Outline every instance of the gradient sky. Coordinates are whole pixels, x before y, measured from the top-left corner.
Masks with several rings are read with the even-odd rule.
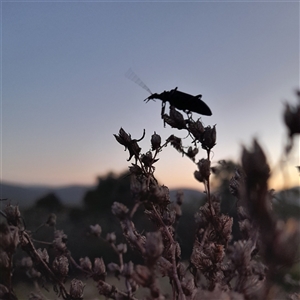
[[[109,171],[120,172],[126,169],[128,154],[113,136],[122,127],[135,138],[140,138],[144,128],[147,136],[141,144],[145,153],[150,147],[150,138],[155,130],[165,140],[171,133],[183,137],[187,134],[164,126],[160,118],[161,102],[142,102],[149,94],[124,76],[126,72],[131,67],[154,93],[175,88],[195,95],[200,93],[213,112],[213,117],[201,117],[206,126],[217,124],[217,144],[213,152],[213,164],[222,159],[232,159],[239,162],[242,145],[250,146],[253,137],[257,137],[267,154],[272,165],[278,164],[285,140],[285,129],[281,120],[284,100],[296,103],[295,91],[299,86],[299,1],[263,2],[242,1],[194,2],[97,2],[54,2],[33,1],[13,2],[1,2],[2,49],[1,156],[1,180],[18,183],[58,185],[78,183],[91,184],[96,183],[96,177]],[[193,177],[195,166],[189,159],[183,157],[172,148],[165,148],[156,167],[158,180],[171,188],[176,187],[200,187]],[[299,164],[299,151],[292,154],[289,163],[292,167],[288,173],[288,177],[299,183],[299,177],[294,166]],[[198,159],[206,156],[201,149]],[[184,144],[189,146],[190,140],[186,139]],[[281,178],[283,174],[276,169]]]

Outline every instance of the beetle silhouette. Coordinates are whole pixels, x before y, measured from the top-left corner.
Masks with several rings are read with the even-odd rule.
[[[169,91],[165,91],[159,94],[156,93],[152,94],[144,100],[147,102],[150,100],[157,99],[161,100],[163,103],[163,107],[162,114],[163,116],[164,109],[166,102],[169,102],[171,106],[173,106],[178,109],[184,111],[188,113],[193,112],[208,116],[211,116],[212,114],[211,110],[205,102],[201,100],[202,96],[201,94],[194,96],[177,90],[177,86],[175,89]]]
[[[126,72],[125,76],[149,92],[151,95],[144,100],[144,101],[148,102],[150,100],[158,99],[162,101],[162,109],[161,114],[163,117],[165,108],[167,101],[172,106],[187,113],[195,112],[204,115],[209,116],[213,115],[208,105],[201,99],[202,95],[201,94],[194,96],[177,90],[177,87],[169,91],[165,91],[159,94],[157,93],[152,93],[151,91],[143,81],[130,69]]]

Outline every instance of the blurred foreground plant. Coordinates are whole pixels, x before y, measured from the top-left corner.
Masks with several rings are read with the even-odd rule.
[[[122,127],[115,139],[129,151],[129,160],[135,159],[129,168],[131,179],[132,207],[125,206],[121,201],[112,203],[112,213],[118,218],[126,243],[117,243],[118,238],[114,232],[107,232],[105,239],[118,257],[118,263],[105,263],[101,257],[96,257],[93,261],[88,257],[83,257],[76,262],[67,246],[67,235],[61,230],[56,230],[56,216],[52,213],[46,222],[38,228],[45,226],[53,228],[53,242],[44,244],[45,248],[37,248],[35,244],[42,243],[34,239],[34,233],[27,230],[18,207],[7,203],[1,213],[5,220],[0,225],[0,258],[1,276],[0,299],[17,299],[12,282],[13,271],[18,264],[35,283],[37,290],[29,295],[29,299],[46,299],[39,287],[50,282],[58,296],[64,299],[74,300],[84,299],[85,283],[75,277],[67,284],[70,274],[70,268],[74,267],[82,273],[85,278],[91,278],[96,282],[99,294],[112,299],[138,299],[136,295],[140,287],[147,288],[150,292],[139,299],[237,299],[299,299],[299,284],[288,272],[290,267],[294,265],[298,253],[299,237],[299,223],[294,219],[288,219],[285,223],[276,218],[272,210],[272,193],[268,187],[270,169],[265,155],[258,141],[254,140],[252,147],[242,149],[241,162],[229,184],[230,191],[237,199],[236,203],[241,240],[232,240],[232,231],[233,219],[221,211],[221,205],[219,197],[211,192],[211,176],[213,168],[211,166],[211,152],[216,143],[216,126],[204,126],[200,119],[194,120],[189,113],[186,118],[171,105],[169,115],[162,114],[163,122],[179,130],[186,130],[193,141],[188,147],[183,146],[182,139],[171,134],[164,143],[157,133],[153,134],[150,141],[151,149],[144,153],[138,143],[145,137],[145,130],[141,139],[133,139]],[[177,225],[182,214],[183,194],[178,192],[176,202],[170,203],[169,190],[165,185],[160,185],[154,175],[159,153],[169,144],[179,152],[193,161],[198,169],[194,173],[194,178],[204,185],[206,196],[206,203],[196,212],[195,221],[197,225],[191,257],[186,265],[181,259],[181,247],[176,234]],[[287,104],[284,118],[291,139],[300,132],[299,118],[300,104],[295,109]],[[155,226],[156,230],[152,232],[138,232],[134,222],[134,215],[141,206],[145,215]],[[123,261],[129,246],[143,259],[143,265]],[[124,290],[120,290],[107,280],[107,272],[113,273],[118,279],[123,278],[125,285]],[[98,224],[89,226],[89,235],[102,239],[102,227]],[[172,293],[168,295],[160,285],[160,277],[168,277]],[[17,248],[21,248],[26,255],[16,264],[13,259]],[[196,161],[199,144],[207,156]],[[290,295],[283,287],[292,286]]]

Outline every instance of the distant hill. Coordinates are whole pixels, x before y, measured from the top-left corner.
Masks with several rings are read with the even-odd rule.
[[[81,185],[74,185],[55,187],[46,186],[38,185],[21,185],[4,182],[0,183],[0,198],[2,199],[6,198],[16,204],[23,208],[31,206],[40,198],[50,193],[54,193],[62,202],[64,205],[73,206],[81,206],[83,202],[82,201],[85,194],[88,190],[95,189],[97,186]],[[170,197],[173,202],[176,198],[176,194],[178,190],[184,191],[184,197],[185,201],[199,200],[204,195],[197,190],[189,189],[175,189],[170,191]]]
[[[95,189],[97,186],[87,185],[72,185],[55,187],[47,186],[21,185],[4,182],[0,182],[0,199],[6,198],[23,208],[31,206],[40,198],[50,193],[54,193],[62,202],[64,205],[71,206],[81,206],[83,203],[83,197],[88,190]],[[289,201],[289,203],[300,205],[300,187],[296,187],[283,191],[279,191],[275,193],[277,199]],[[203,199],[204,194],[198,190],[192,189],[174,189],[170,191],[170,197],[173,202],[176,198],[176,192],[179,190],[183,191],[184,195],[184,203],[195,200],[196,201]]]
[[[82,200],[87,190],[93,188],[92,186],[84,185],[74,185],[57,187],[43,186],[20,185],[3,182],[0,183],[0,199],[6,198],[12,201],[17,204],[21,207],[26,207],[31,206],[40,198],[52,192],[61,200],[64,205],[76,206],[80,206],[82,204]]]

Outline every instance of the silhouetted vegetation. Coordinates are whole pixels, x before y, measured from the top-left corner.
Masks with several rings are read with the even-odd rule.
[[[187,131],[192,140],[189,146],[185,147],[181,138],[171,135],[163,144],[160,135],[154,133],[150,139],[151,150],[143,153],[138,143],[142,139],[134,139],[122,127],[115,139],[128,150],[130,159],[134,161],[129,167],[129,171],[118,176],[112,173],[100,178],[95,189],[86,193],[82,208],[69,208],[62,205],[60,200],[53,193],[37,200],[35,207],[21,213],[18,206],[9,203],[1,210],[0,237],[0,299],[17,299],[14,289],[14,278],[27,275],[35,285],[35,291],[28,296],[31,300],[46,299],[40,287],[52,286],[59,299],[77,300],[84,299],[85,279],[90,278],[96,282],[99,294],[112,299],[176,299],[180,300],[213,299],[259,300],[270,299],[299,299],[299,272],[295,271],[299,265],[299,207],[289,200],[292,193],[275,194],[268,186],[270,170],[265,153],[256,139],[249,148],[243,147],[240,164],[222,161],[216,166],[211,166],[211,152],[216,144],[216,126],[205,126],[200,119],[194,120],[188,111],[185,117],[172,106],[168,115],[163,112],[162,119],[173,128]],[[175,200],[171,203],[169,189],[155,179],[155,166],[160,152],[170,145],[180,153],[195,162],[197,169],[193,176],[205,187],[205,196],[190,202],[179,191]],[[286,104],[284,118],[288,131],[288,141],[284,151],[287,158],[293,149],[294,137],[300,133],[300,92],[298,95],[299,104],[295,106]],[[107,272],[123,281],[126,285],[123,289],[115,286],[107,276]],[[159,279],[169,277],[169,289],[161,286]],[[219,190],[212,192],[212,174],[214,174]],[[201,146],[206,158],[195,160]],[[137,297],[140,287],[146,288],[148,293]]]

